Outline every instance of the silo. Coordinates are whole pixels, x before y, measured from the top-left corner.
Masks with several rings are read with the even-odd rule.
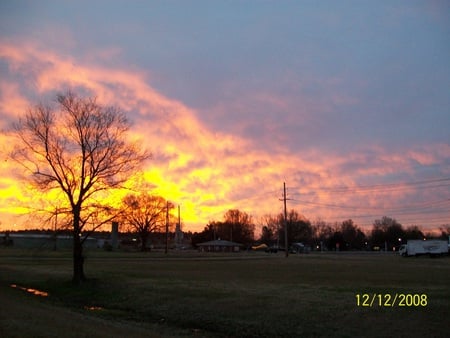
[[[111,245],[113,249],[117,249],[118,247],[118,235],[119,223],[115,221],[112,222],[111,239]]]

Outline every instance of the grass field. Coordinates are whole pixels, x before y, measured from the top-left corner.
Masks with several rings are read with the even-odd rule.
[[[450,327],[450,258],[403,258],[393,254],[371,253],[333,253],[301,255],[292,255],[286,260],[282,254],[249,253],[229,254],[172,253],[167,256],[156,253],[132,253],[88,251],[85,267],[89,281],[80,287],[73,287],[70,282],[72,265],[69,252],[28,251],[0,248],[0,337],[46,337],[50,336],[97,337],[295,337],[419,337],[449,337]],[[393,303],[396,294],[426,295],[421,298],[403,297],[404,306],[399,306],[402,296],[398,296],[394,306],[383,306]],[[48,293],[47,297],[33,295],[19,287],[37,289]],[[357,306],[356,294],[368,294],[367,306],[362,306],[365,296],[360,296],[360,306]],[[388,303],[386,294],[393,295]]]

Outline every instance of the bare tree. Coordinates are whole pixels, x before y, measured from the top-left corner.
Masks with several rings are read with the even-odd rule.
[[[405,232],[402,226],[396,219],[384,216],[380,219],[376,219],[373,224],[371,232],[371,238],[372,244],[378,246],[387,250],[391,250],[395,246],[399,245],[399,239],[405,238]]]
[[[223,225],[229,234],[230,241],[234,241],[245,244],[250,245],[254,240],[254,232],[255,226],[253,222],[252,217],[247,213],[237,209],[230,209],[225,213]],[[224,234],[224,238],[227,238],[226,234]]]
[[[311,244],[313,235],[313,230],[310,222],[305,216],[293,209],[287,213],[288,243],[299,242],[306,244]],[[285,229],[284,222],[284,215],[279,213],[278,218],[280,233],[284,233]],[[284,243],[284,238],[282,238],[282,242]]]
[[[139,195],[129,194],[123,200],[122,215],[123,219],[131,228],[134,231],[139,235],[141,242],[141,250],[144,251],[146,250],[149,237],[152,232],[161,231],[163,230],[165,225],[167,208],[171,209],[173,205],[167,202],[163,197],[151,195],[147,193],[143,193]]]
[[[83,243],[87,236],[82,237],[82,232],[88,229],[92,231],[103,223],[98,220],[108,221],[113,217],[111,208],[101,202],[108,190],[121,187],[130,176],[150,155],[136,144],[127,142],[126,136],[130,125],[123,112],[116,108],[103,106],[97,103],[96,98],[82,98],[69,91],[68,93],[57,96],[56,107],[37,105],[29,109],[26,115],[14,125],[14,132],[20,141],[16,150],[10,155],[27,169],[30,182],[41,191],[59,190],[70,212],[73,236],[73,283],[79,283],[85,280],[83,250]]]
[[[278,246],[277,240],[279,240],[279,230],[278,232],[279,225],[277,217],[275,217],[271,215],[264,215],[264,216],[260,218],[260,224],[262,225],[262,229],[260,241],[268,245],[272,245],[277,244],[277,248]]]

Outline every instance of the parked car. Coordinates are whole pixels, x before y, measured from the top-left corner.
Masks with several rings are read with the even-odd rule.
[[[302,243],[293,243],[290,248],[290,253],[297,254],[304,253],[308,253],[311,251],[311,247]]]
[[[266,248],[265,252],[270,253],[277,253],[279,249],[277,246],[272,246],[267,248]]]

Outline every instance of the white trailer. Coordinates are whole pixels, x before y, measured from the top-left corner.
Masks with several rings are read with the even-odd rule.
[[[405,257],[408,256],[412,256],[425,255],[427,254],[431,256],[434,255],[441,255],[448,254],[449,250],[449,244],[444,240],[408,240],[406,244],[400,246],[399,250],[399,254]]]

